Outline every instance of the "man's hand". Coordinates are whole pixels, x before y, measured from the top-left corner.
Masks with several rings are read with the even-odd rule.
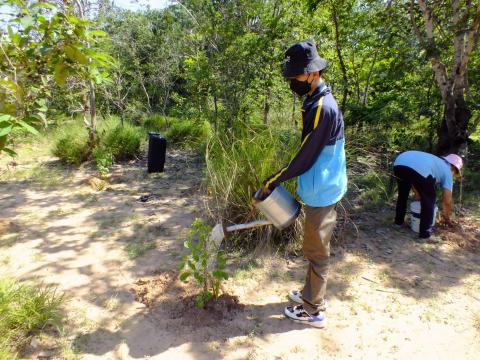
[[[447,227],[452,227],[454,226],[454,222],[448,217],[447,217],[444,215],[443,215],[441,220],[441,224]]]
[[[266,187],[261,186],[263,187],[260,190],[259,198],[262,200],[266,198],[270,195],[271,191],[271,190]]]
[[[445,225],[449,226],[453,226],[453,224],[451,220],[450,219],[450,215],[452,203],[452,193],[451,191],[447,189],[443,189],[443,221]]]
[[[412,188],[414,192],[414,196],[415,200],[420,201],[421,199],[420,193],[416,190],[416,188],[412,186]]]

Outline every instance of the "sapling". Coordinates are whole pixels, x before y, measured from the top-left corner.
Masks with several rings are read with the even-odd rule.
[[[193,223],[185,241],[184,245],[191,253],[183,256],[179,266],[179,270],[183,270],[179,276],[181,281],[186,281],[189,276],[193,276],[202,289],[201,293],[196,296],[196,305],[201,308],[205,306],[209,300],[218,298],[222,281],[228,279],[228,273],[225,271],[226,267],[226,260],[224,251],[219,249],[218,245],[210,238],[211,226],[205,224],[202,219],[196,218]]]

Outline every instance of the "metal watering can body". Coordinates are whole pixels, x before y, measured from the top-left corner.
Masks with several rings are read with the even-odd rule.
[[[283,230],[294,222],[300,213],[301,205],[282,185],[279,185],[263,200],[259,198],[260,194],[260,189],[255,193],[254,197],[257,201],[254,206],[279,230]]]

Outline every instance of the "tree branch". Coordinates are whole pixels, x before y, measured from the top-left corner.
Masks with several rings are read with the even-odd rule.
[[[469,31],[467,38],[467,42],[465,48],[464,55],[460,66],[462,71],[465,71],[468,63],[469,56],[476,46],[478,41],[480,22],[480,4],[479,4],[473,19],[473,23]]]

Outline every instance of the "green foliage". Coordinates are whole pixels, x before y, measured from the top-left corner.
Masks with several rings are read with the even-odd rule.
[[[202,150],[212,134],[212,130],[210,124],[206,121],[201,121],[175,119],[165,131],[165,136],[168,143],[173,145],[191,149]]]
[[[89,31],[90,19],[76,17],[72,6],[66,6],[61,10],[51,3],[46,2],[15,0],[1,0],[0,5],[12,10],[13,16],[7,20],[6,31],[0,38],[2,79],[0,83],[0,150],[14,156],[12,149],[8,147],[9,134],[16,128],[21,128],[33,134],[38,135],[36,127],[47,124],[47,112],[54,82],[62,86],[72,77],[79,77],[90,84],[100,84],[108,77],[107,73],[101,72],[100,68],[111,64],[110,58],[105,54],[94,50],[95,39],[106,35],[102,31]],[[76,92],[77,100],[83,97],[84,93]]]
[[[143,127],[149,132],[157,132],[162,134],[167,140],[167,144],[170,146],[178,147],[195,150],[200,153],[203,152],[208,141],[213,135],[212,127],[208,121],[200,119],[194,120],[186,119],[182,118],[168,117],[158,114],[151,114],[145,121]]]
[[[202,219],[196,218],[193,223],[184,245],[191,253],[183,256],[178,268],[185,271],[180,273],[179,277],[181,281],[186,281],[188,277],[193,276],[197,283],[203,289],[196,299],[196,303],[198,307],[203,308],[210,299],[215,299],[219,296],[220,288],[222,281],[228,279],[228,274],[226,271],[226,260],[224,252],[214,243],[210,237],[211,227],[205,224]]]
[[[153,114],[149,116],[148,116],[143,125],[144,127],[147,131],[156,132],[160,132],[164,131],[167,127],[167,124],[176,121],[176,119],[174,118],[166,118],[166,117],[159,114]]]
[[[60,132],[58,136],[55,140],[54,146],[52,150],[53,155],[59,158],[64,163],[77,166],[88,160],[90,154],[88,146],[88,137],[86,131],[78,123],[74,123],[68,125],[64,130]]]
[[[116,161],[122,161],[134,159],[140,152],[140,146],[144,135],[140,128],[134,126],[127,123],[123,125],[119,125],[115,127],[107,129],[102,142],[106,152],[110,153]]]
[[[95,161],[97,169],[101,177],[105,178],[108,175],[110,166],[113,165],[112,153],[107,149],[103,147],[98,147],[94,149],[93,153],[93,157]]]
[[[38,333],[48,325],[58,325],[62,317],[60,311],[60,307],[63,300],[63,296],[58,294],[54,288],[43,286],[36,286],[26,283],[22,283],[12,279],[6,278],[0,278],[0,334],[2,334],[0,341],[0,359],[15,359],[15,350],[20,349],[25,345],[30,337]]]

